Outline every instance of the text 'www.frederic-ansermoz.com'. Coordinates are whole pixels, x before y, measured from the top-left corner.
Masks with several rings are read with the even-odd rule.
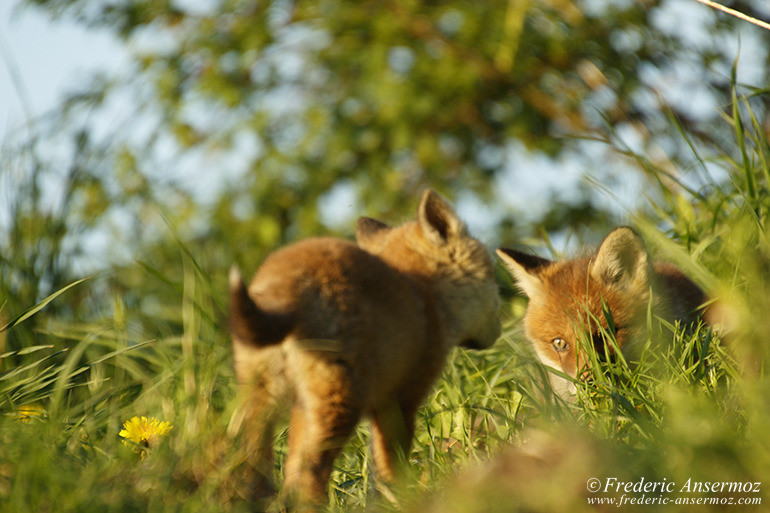
[[[666,479],[650,480],[642,477],[632,481],[626,481],[613,477],[598,478],[593,476],[586,481],[586,487],[588,492],[587,501],[589,505],[600,505],[621,507],[626,506],[655,505],[676,505],[734,506],[762,505],[762,483],[746,481],[703,481],[690,478],[680,481]]]

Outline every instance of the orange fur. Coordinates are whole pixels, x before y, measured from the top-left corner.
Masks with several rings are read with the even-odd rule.
[[[642,241],[630,228],[621,227],[610,233],[594,256],[555,262],[501,247],[497,253],[515,277],[519,286],[530,299],[524,319],[525,332],[543,363],[575,377],[588,360],[587,355],[578,351],[578,334],[582,332],[587,334],[595,349],[601,354],[604,350],[604,341],[601,332],[610,328],[604,308],[609,311],[619,348],[630,357],[646,338],[647,312],[651,300],[654,315],[670,322],[679,321],[686,323],[696,320],[703,312],[700,308],[706,299],[704,293],[677,268],[667,263],[652,263]],[[575,393],[575,384],[555,376],[551,379],[555,390],[563,395]]]
[[[244,398],[241,418],[235,424],[242,425],[251,464],[264,476],[271,474],[271,435],[277,410],[290,409],[289,447],[285,467],[284,489],[302,503],[323,502],[333,461],[357,423],[364,415],[372,418],[373,457],[379,478],[389,480],[394,478],[394,458],[409,453],[416,411],[444,364],[450,348],[460,344],[483,349],[493,344],[501,332],[497,314],[499,306],[491,256],[481,243],[468,235],[465,227],[448,204],[432,191],[424,192],[416,220],[395,228],[365,217],[358,221],[357,244],[334,238],[313,238],[296,243],[272,253],[258,270],[247,291],[237,270],[231,273],[231,322],[235,367]],[[266,483],[255,483],[257,489]]]

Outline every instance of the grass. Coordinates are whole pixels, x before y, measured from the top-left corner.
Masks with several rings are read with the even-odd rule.
[[[400,483],[391,490],[378,490],[372,477],[367,425],[360,426],[339,458],[331,481],[329,510],[472,512],[594,510],[588,499],[621,498],[622,492],[591,494],[585,487],[588,479],[677,483],[676,492],[648,496],[676,499],[721,498],[766,499],[770,473],[770,387],[764,369],[770,347],[770,300],[768,218],[770,211],[770,144],[747,103],[736,98],[736,108],[727,120],[735,126],[736,143],[711,159],[694,152],[695,166],[719,165],[731,179],[724,183],[707,183],[700,191],[670,185],[671,178],[639,155],[627,155],[661,184],[654,204],[635,221],[654,253],[679,265],[709,292],[726,300],[736,329],[724,339],[701,325],[685,331],[673,326],[674,344],[648,348],[634,366],[621,360],[592,369],[592,379],[578,383],[577,401],[569,404],[551,394],[547,370],[537,362],[523,336],[519,320],[523,311],[520,297],[507,302],[504,334],[493,349],[479,353],[457,349],[418,416],[417,435]],[[235,389],[221,300],[225,289],[209,277],[225,272],[206,267],[205,258],[180,243],[181,276],[171,276],[142,263],[144,278],[167,292],[164,315],[149,319],[117,290],[96,320],[59,322],[44,306],[63,301],[80,289],[109,287],[109,275],[65,284],[43,301],[12,312],[6,304],[0,311],[5,320],[0,344],[0,511],[117,512],[250,511],[237,473],[238,445],[227,432],[235,403]],[[118,437],[124,422],[135,416],[155,417],[175,427],[157,443],[139,452]],[[714,493],[682,491],[687,482],[760,482],[760,493]],[[654,510],[707,511],[724,507],[713,504],[644,505]],[[286,429],[276,434],[277,473],[285,456]],[[34,328],[8,345],[7,336],[34,324]],[[741,506],[741,510],[761,510],[761,506]],[[501,273],[501,287],[511,288]]]

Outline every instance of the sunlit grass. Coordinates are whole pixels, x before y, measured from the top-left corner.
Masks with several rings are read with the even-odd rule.
[[[722,334],[700,324],[685,330],[669,325],[671,343],[649,344],[637,362],[616,361],[591,367],[592,378],[578,381],[576,401],[564,401],[551,393],[547,370],[535,358],[520,328],[521,305],[518,299],[504,307],[505,332],[491,351],[456,351],[418,415],[415,439],[398,484],[384,490],[372,475],[367,424],[359,426],[336,463],[330,487],[330,510],[441,511],[585,511],[585,477],[591,473],[683,481],[687,479],[770,482],[770,387],[765,376],[770,336],[770,242],[766,220],[770,209],[770,149],[766,136],[745,103],[740,107],[729,120],[736,129],[735,154],[723,153],[717,163],[730,174],[728,183],[708,184],[703,192],[664,187],[652,211],[635,222],[655,255],[675,263],[726,306],[731,332]],[[0,368],[0,511],[143,511],[250,511],[239,470],[238,440],[226,432],[235,405],[235,387],[224,317],[217,269],[206,269],[205,259],[180,243],[181,274],[173,277],[142,263],[146,278],[167,290],[168,303],[153,318],[115,292],[95,320],[58,322],[43,308],[102,278],[58,288],[42,302],[2,307],[8,334],[39,318],[35,329],[25,334],[26,346],[2,349]],[[143,437],[150,449],[142,459],[121,442],[131,438],[127,418],[160,418],[174,430],[155,428],[163,443],[153,444]],[[277,431],[275,477],[279,483],[286,449],[286,427]],[[510,451],[536,445],[546,458]],[[554,475],[566,486],[554,488]],[[267,508],[281,510],[280,500]]]

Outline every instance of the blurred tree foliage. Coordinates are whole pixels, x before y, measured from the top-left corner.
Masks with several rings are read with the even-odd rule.
[[[555,156],[569,146],[568,133],[588,136],[632,125],[644,141],[655,141],[663,114],[651,77],[684,62],[700,70],[719,106],[729,102],[731,58],[719,41],[735,38],[735,20],[707,12],[703,37],[694,42],[666,21],[677,1],[640,0],[378,1],[131,0],[25,0],[57,16],[65,16],[115,34],[131,54],[131,67],[118,77],[98,78],[64,103],[50,132],[29,143],[34,147],[47,137],[70,138],[72,151],[42,156],[27,174],[35,184],[56,175],[69,192],[59,209],[38,208],[36,187],[19,190],[33,200],[19,200],[13,219],[53,216],[55,240],[77,240],[77,234],[102,229],[110,241],[100,249],[111,264],[140,259],[144,266],[111,276],[127,304],[138,312],[161,308],[164,289],[179,290],[182,279],[181,253],[198,273],[214,276],[236,260],[251,272],[267,250],[287,241],[335,230],[350,235],[356,215],[374,215],[394,221],[412,214],[418,192],[429,185],[451,198],[470,193],[484,205],[499,199],[495,178],[504,171],[527,175],[508,160],[508,147],[514,139],[532,150]],[[572,203],[556,200],[538,223],[547,230],[583,226],[606,226],[609,215],[587,198]],[[73,270],[72,259],[54,254],[25,253],[20,239],[35,240],[31,230],[10,235],[2,266],[42,274],[41,259],[57,269]],[[532,225],[522,226],[515,213],[499,217],[499,238],[510,242],[530,233]],[[73,277],[49,268],[50,279],[26,296],[40,298]],[[672,107],[674,117],[697,133],[691,109]],[[5,278],[3,296],[21,298],[15,287],[27,278]],[[750,13],[762,0],[734,5]],[[766,52],[756,66],[766,71]]]
[[[530,149],[555,154],[564,148],[563,134],[589,134],[603,127],[626,123],[646,125],[660,110],[649,106],[650,87],[641,80],[645,69],[663,70],[697,49],[703,69],[716,69],[735,55],[720,55],[719,38],[734,36],[734,20],[715,16],[702,26],[716,44],[695,47],[661,18],[679,13],[668,8],[678,2],[614,0],[516,0],[492,2],[367,1],[349,2],[338,0],[296,1],[213,0],[201,1],[137,0],[113,2],[98,0],[27,0],[56,14],[65,13],[116,33],[132,51],[135,67],[125,78],[137,81],[136,110],[155,125],[155,137],[116,152],[116,158],[146,171],[148,146],[166,145],[179,152],[240,150],[247,158],[247,172],[218,195],[212,223],[262,247],[320,231],[319,200],[343,188],[364,210],[391,217],[405,215],[418,191],[429,184],[453,198],[459,191],[471,191],[483,199],[491,198],[492,177],[506,166],[505,148],[512,139],[523,141]],[[711,74],[714,88],[725,93],[721,104],[728,103],[728,75]],[[101,102],[110,95],[97,83],[85,99]],[[686,123],[691,113],[674,112]]]

